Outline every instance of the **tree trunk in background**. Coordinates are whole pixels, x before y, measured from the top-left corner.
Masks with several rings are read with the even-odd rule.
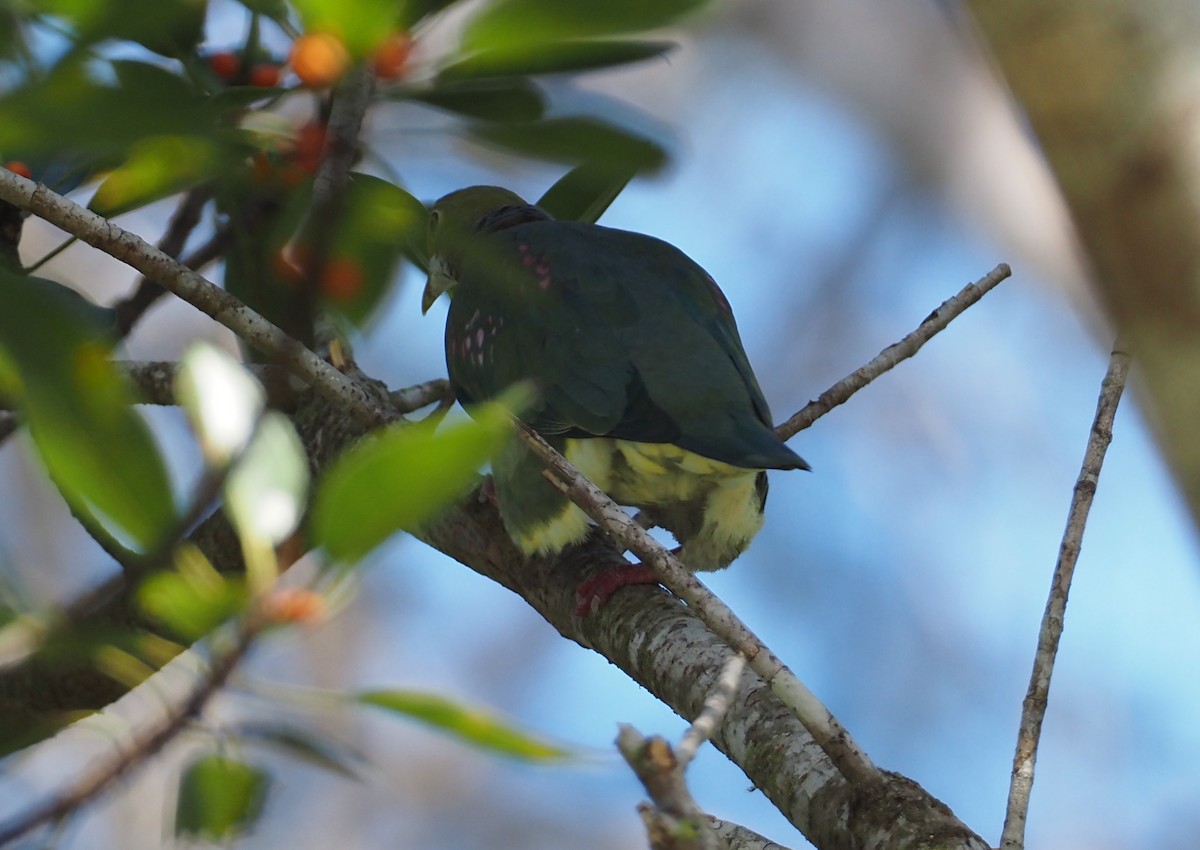
[[[1088,254],[1098,291],[1142,374],[1141,401],[1176,478],[1185,493],[1195,521],[1200,519],[1200,5],[1193,0],[1015,0],[1003,3],[968,0],[981,36],[1023,110],[1063,191]]]

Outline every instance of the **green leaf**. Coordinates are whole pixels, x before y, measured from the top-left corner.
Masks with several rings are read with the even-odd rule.
[[[244,610],[249,597],[243,580],[239,577],[227,577],[216,571],[199,551],[190,547],[184,547],[176,554],[176,570],[152,574],[138,588],[138,603],[149,616],[167,626],[182,638],[194,641],[209,633],[219,625]]]
[[[227,478],[225,484],[226,509],[240,537],[277,545],[287,538],[298,525],[305,507],[309,477],[309,468],[304,448],[291,422],[284,414],[272,411],[262,417],[249,445]]]
[[[33,156],[82,158],[90,163],[126,155],[129,148],[144,137],[176,135],[211,137],[217,134],[220,112],[180,77],[164,69],[147,63],[124,60],[110,63],[116,82],[101,76],[104,66],[98,63],[89,66],[75,61],[63,61],[45,78],[18,88],[0,100],[0,150],[17,151]]]
[[[241,737],[256,740],[277,748],[291,756],[347,778],[357,780],[361,778],[357,766],[366,760],[363,755],[347,746],[322,737],[320,732],[291,725],[273,724],[243,724],[234,731]]]
[[[112,217],[155,201],[216,176],[230,164],[220,156],[216,145],[209,140],[184,136],[157,136],[144,139],[135,144],[125,162],[105,178],[89,203],[89,207],[105,217]]]
[[[401,10],[395,0],[293,0],[292,4],[299,14],[305,32],[328,32],[340,38],[353,57],[360,58],[365,56],[385,38],[400,27]]]
[[[482,405],[472,412],[475,421],[457,424],[437,434],[433,423],[398,424],[369,437],[340,457],[317,488],[313,513],[313,528],[316,539],[335,560],[356,561],[397,530],[415,531],[463,496],[475,481],[477,470],[494,454],[514,427],[507,409],[521,409],[527,402],[522,397],[508,394],[503,404]],[[522,388],[519,396],[528,396]]]
[[[35,5],[41,10],[57,16],[73,25],[80,44],[85,45],[110,39],[117,39],[134,41],[159,54],[176,57],[190,53],[201,41],[208,0],[40,0]]]
[[[638,173],[656,171],[667,162],[667,153],[656,143],[607,122],[588,117],[565,117],[521,124],[505,124],[475,125],[470,130],[471,134],[483,142],[507,149],[520,155],[573,164],[589,162],[605,167]]]
[[[198,343],[189,347],[183,356],[173,389],[197,436],[206,459],[211,464],[226,464],[245,448],[254,433],[256,423],[265,406],[266,394],[259,382],[232,356],[208,343]]]
[[[215,840],[230,839],[243,832],[261,816],[271,777],[257,767],[216,754],[200,756],[188,766],[181,777],[175,819],[175,835],[180,836],[197,836]]]
[[[664,41],[591,40],[571,40],[530,45],[520,45],[515,48],[494,48],[475,52],[443,68],[438,75],[439,80],[454,81],[479,78],[574,72],[632,63],[663,55],[675,46],[674,42]]]
[[[572,756],[569,751],[516,728],[495,714],[464,706],[439,695],[412,691],[388,690],[359,692],[354,698],[359,703],[380,708],[418,720],[453,736],[464,742],[500,755],[527,761],[563,760]]]
[[[175,518],[174,502],[167,473],[153,436],[142,417],[132,408],[133,390],[111,360],[110,343],[94,322],[93,313],[76,299],[64,298],[57,283],[0,271],[0,391],[19,404],[41,457],[57,486],[72,507],[110,523],[144,550],[153,546]]]
[[[558,220],[594,223],[598,220],[635,175],[636,171],[591,163],[586,163],[571,170],[561,178],[538,200],[537,205]]]
[[[507,122],[533,121],[541,117],[545,109],[544,98],[536,86],[527,80],[519,77],[510,79],[455,82],[439,82],[434,88],[425,90],[397,90],[392,97],[415,101],[443,110],[488,121]]]
[[[396,267],[402,255],[423,268],[425,261],[428,211],[420,201],[403,189],[388,181],[367,174],[353,173],[345,200],[344,212],[331,242],[326,274],[336,273],[338,262],[355,271],[360,282],[355,289],[340,291],[323,283],[322,290],[328,302],[355,323],[361,323],[370,316],[393,280]]]
[[[486,6],[468,25],[463,37],[463,45],[470,50],[504,49],[515,50],[518,45],[536,45],[571,39],[603,37],[617,34],[643,32],[667,26],[706,4],[707,0],[572,0],[496,0]]]
[[[410,30],[419,22],[425,18],[438,13],[459,1],[457,0],[402,0],[399,4],[400,10],[399,24],[404,28]]]

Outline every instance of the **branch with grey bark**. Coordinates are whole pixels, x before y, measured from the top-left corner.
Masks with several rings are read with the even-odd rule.
[[[943,846],[979,849],[987,846],[941,804],[909,780],[877,769],[851,745],[839,766],[767,683],[797,680],[779,674],[785,667],[768,652],[755,652],[765,679],[756,673],[743,676],[730,711],[716,724],[711,738],[807,837],[828,850],[863,846],[924,847],[934,835]],[[597,538],[552,560],[526,561],[509,542],[492,507],[471,501],[450,511],[420,536],[433,546],[519,593],[565,636],[604,654],[683,716],[696,718],[728,651],[727,642],[667,594],[646,587],[625,591],[583,622],[575,614],[575,590],[582,577],[611,565],[615,550]],[[285,365],[314,389],[300,403],[294,415],[317,472],[370,427],[399,415],[390,398],[362,376],[346,377],[217,288],[136,237],[61,198],[18,177],[0,174],[0,197],[22,205],[150,275]],[[209,553],[217,567],[239,555],[219,549]],[[685,599],[691,576],[681,582]]]

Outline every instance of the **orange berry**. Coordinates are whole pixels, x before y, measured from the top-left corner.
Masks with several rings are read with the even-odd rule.
[[[29,166],[23,162],[14,160],[6,163],[4,167],[11,172],[27,179],[32,179],[32,172]]]
[[[263,602],[262,614],[268,621],[276,623],[301,623],[307,625],[314,625],[325,618],[327,610],[324,598],[315,592],[305,588],[287,588],[274,591]]]
[[[390,35],[381,43],[372,56],[372,68],[376,77],[383,80],[395,80],[403,75],[412,49],[412,40],[407,32],[400,31]]]
[[[322,276],[320,287],[323,294],[332,300],[338,302],[346,302],[355,298],[361,292],[364,280],[362,268],[355,260],[348,258],[340,258],[328,260]]]
[[[325,87],[337,81],[346,72],[350,65],[350,56],[345,46],[339,38],[329,33],[317,33],[301,35],[293,44],[289,59],[291,66],[303,84],[314,88]]]
[[[268,88],[278,86],[281,78],[281,73],[278,65],[267,63],[255,65],[250,71],[246,82],[251,86]]]
[[[208,60],[210,67],[217,76],[227,82],[231,81],[239,75],[241,68],[241,60],[237,54],[227,51],[213,53]]]

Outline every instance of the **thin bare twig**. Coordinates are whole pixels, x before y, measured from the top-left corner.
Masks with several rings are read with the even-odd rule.
[[[692,798],[684,778],[684,767],[665,739],[657,736],[647,738],[630,725],[621,724],[617,740],[618,749],[643,785],[652,802],[638,807],[648,833],[651,850],[725,850],[724,844],[710,824],[710,819]]]
[[[403,414],[410,413],[435,402],[441,402],[447,399],[453,402],[453,393],[449,383],[446,379],[438,379],[430,380],[413,386],[390,392],[389,396],[397,411]]]
[[[371,426],[385,424],[393,418],[365,390],[259,314],[219,287],[130,232],[36,183],[0,168],[0,199],[27,210],[138,270],[228,328],[249,344],[306,381],[321,395],[344,409],[358,421]]]
[[[746,657],[750,666],[805,726],[843,776],[852,781],[867,783],[880,779],[879,771],[835,717],[775,654],[717,597],[689,572],[663,545],[656,541],[609,497],[589,481],[539,435],[523,426],[518,430],[526,443],[547,465],[553,473],[552,481],[602,528],[650,567],[665,586],[686,603],[717,634],[733,649]]]
[[[101,794],[128,771],[159,751],[177,735],[189,721],[200,713],[208,702],[227,680],[250,647],[261,627],[245,623],[238,633],[234,645],[211,664],[209,671],[172,710],[156,723],[149,725],[115,756],[53,797],[0,825],[0,846],[5,845],[39,826],[59,819]]]
[[[1077,479],[1041,625],[1031,678],[1024,701],[1013,765],[1007,808],[1000,846],[1001,850],[1020,850],[1024,845],[1025,828],[1042,725],[1048,702],[1048,693],[1057,651],[1064,625],[1065,610],[1073,574],[1079,555],[1087,518],[1095,493],[1106,450],[1112,438],[1113,422],[1128,374],[1130,359],[1119,339],[1111,355],[1103,382],[1080,473]]]
[[[675,749],[675,753],[681,769],[685,768],[695,756],[700,746],[712,737],[716,728],[728,710],[746,664],[745,658],[741,654],[734,652],[726,661],[700,713],[693,721]]]
[[[1011,268],[1002,262],[979,281],[969,284],[956,295],[941,304],[913,331],[898,342],[886,348],[866,364],[836,383],[775,429],[778,436],[784,440],[809,427],[819,418],[846,401],[855,393],[904,360],[912,357],[930,339],[1002,281],[1011,275]]]

